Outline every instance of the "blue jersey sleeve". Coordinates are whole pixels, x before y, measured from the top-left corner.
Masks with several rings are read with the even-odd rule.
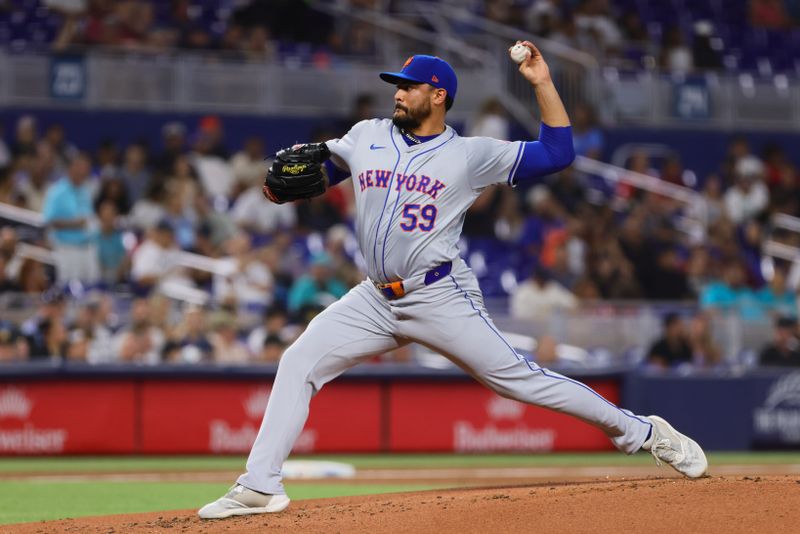
[[[520,179],[530,179],[555,173],[569,166],[575,160],[575,152],[572,139],[572,130],[570,126],[562,127],[551,127],[542,123],[538,140],[524,143],[521,160],[514,173],[509,176],[508,183],[513,186]]]
[[[344,170],[339,168],[333,161],[329,159],[324,162],[324,166],[327,173],[328,179],[328,187],[334,186],[349,178],[351,174],[349,170]]]

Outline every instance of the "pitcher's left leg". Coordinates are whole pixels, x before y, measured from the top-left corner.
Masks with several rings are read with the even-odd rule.
[[[459,277],[466,288],[462,287],[455,277],[451,276],[436,283],[436,303],[427,304],[422,300],[408,307],[409,320],[403,321],[402,334],[430,346],[467,370],[478,380],[502,396],[569,414],[587,422],[603,430],[617,448],[629,454],[639,451],[651,430],[652,424],[648,419],[619,408],[582,383],[541,367],[517,354],[490,319],[484,308],[481,295],[473,278]],[[408,296],[423,299],[424,295],[412,294]],[[450,291],[448,296],[444,291],[447,286]],[[430,289],[434,293],[432,285],[420,292]]]

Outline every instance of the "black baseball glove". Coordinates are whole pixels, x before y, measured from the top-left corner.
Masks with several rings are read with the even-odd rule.
[[[326,179],[322,169],[322,163],[330,157],[330,151],[324,143],[298,145],[278,152],[272,165],[267,174],[263,188],[263,192],[266,198],[275,203],[280,204],[300,199],[307,199],[323,194],[326,189]]]

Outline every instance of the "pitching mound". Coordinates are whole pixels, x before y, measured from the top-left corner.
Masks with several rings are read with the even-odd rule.
[[[166,512],[85,518],[7,526],[5,532],[40,534],[54,532],[92,533],[137,532],[261,532],[266,531],[316,533],[349,532],[389,533],[450,532],[531,532],[564,533],[585,532],[617,534],[621,532],[662,533],[741,533],[794,532],[800,524],[800,480],[790,476],[748,477],[714,477],[698,480],[644,478],[636,480],[614,479],[508,487],[464,489],[304,501],[294,502],[285,513],[200,522],[193,511]]]

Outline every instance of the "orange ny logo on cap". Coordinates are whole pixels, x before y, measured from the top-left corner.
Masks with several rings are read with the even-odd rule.
[[[405,62],[401,70],[406,68],[413,60],[415,56],[410,56]]]
[[[435,75],[433,75],[431,79],[433,83],[438,83],[439,81],[438,77]]]

